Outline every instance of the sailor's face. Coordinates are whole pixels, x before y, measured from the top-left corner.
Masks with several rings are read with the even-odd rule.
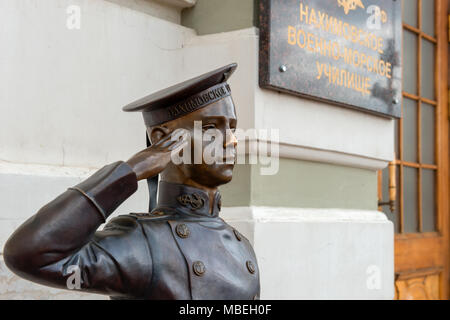
[[[202,185],[214,187],[231,181],[233,169],[236,161],[236,150],[237,140],[234,134],[236,128],[237,122],[234,105],[231,97],[227,97],[174,121],[173,125],[178,128],[182,128],[188,131],[190,135],[191,155],[190,163],[182,163],[177,166],[184,174],[188,178]],[[200,163],[199,154],[201,149],[202,158]]]

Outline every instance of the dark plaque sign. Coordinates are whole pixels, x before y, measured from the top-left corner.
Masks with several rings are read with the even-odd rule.
[[[402,77],[401,56],[401,45],[402,25],[400,0],[260,0],[260,86],[370,112],[391,117],[401,118],[401,81]]]

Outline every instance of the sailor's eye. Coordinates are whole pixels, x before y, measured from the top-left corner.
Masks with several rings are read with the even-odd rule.
[[[208,124],[206,125],[205,125],[202,127],[203,131],[206,131],[210,129],[214,129],[217,127],[213,124]]]

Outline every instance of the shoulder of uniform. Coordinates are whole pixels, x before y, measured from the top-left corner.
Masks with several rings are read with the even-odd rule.
[[[151,279],[152,262],[151,255],[149,251],[147,240],[141,225],[137,219],[130,215],[120,215],[109,220],[102,231],[97,231],[91,241],[90,246],[100,248],[104,252],[114,261],[114,265],[120,270],[121,279],[128,279],[124,282],[130,284],[130,290],[137,290],[140,292],[144,290],[147,284],[142,279]],[[108,269],[107,273],[112,271]],[[107,277],[107,275],[102,276]]]
[[[246,237],[234,227],[231,226],[227,224],[230,229],[231,229],[235,236],[237,240],[241,241],[245,241],[246,243],[250,244],[250,241],[246,238],[248,237]]]
[[[106,223],[105,228],[104,226],[103,230],[107,230],[112,228],[116,229],[118,228],[129,229],[133,229],[137,227],[138,225],[137,219],[131,215],[120,215],[116,217],[115,217]]]
[[[149,212],[143,213],[131,213],[128,215],[138,220],[164,220],[172,216],[172,213],[167,212],[163,211],[154,211],[150,213]]]
[[[99,243],[106,247],[111,247],[111,250],[115,252],[114,246],[118,246],[117,241],[125,239],[132,239],[135,241],[142,240],[143,234],[139,221],[135,218],[129,215],[120,215],[108,221],[101,231],[98,231],[95,233],[94,240]]]

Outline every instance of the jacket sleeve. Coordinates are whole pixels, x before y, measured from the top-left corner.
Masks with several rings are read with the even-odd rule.
[[[151,257],[139,222],[131,216],[119,216],[108,223],[102,231],[95,231],[117,207],[137,190],[137,178],[131,168],[124,162],[117,162],[104,167],[83,182],[68,190],[46,205],[17,229],[6,242],[4,249],[5,264],[16,274],[26,279],[42,284],[65,289],[72,289],[121,297],[138,296],[142,294],[147,284],[145,280],[151,277]]]

